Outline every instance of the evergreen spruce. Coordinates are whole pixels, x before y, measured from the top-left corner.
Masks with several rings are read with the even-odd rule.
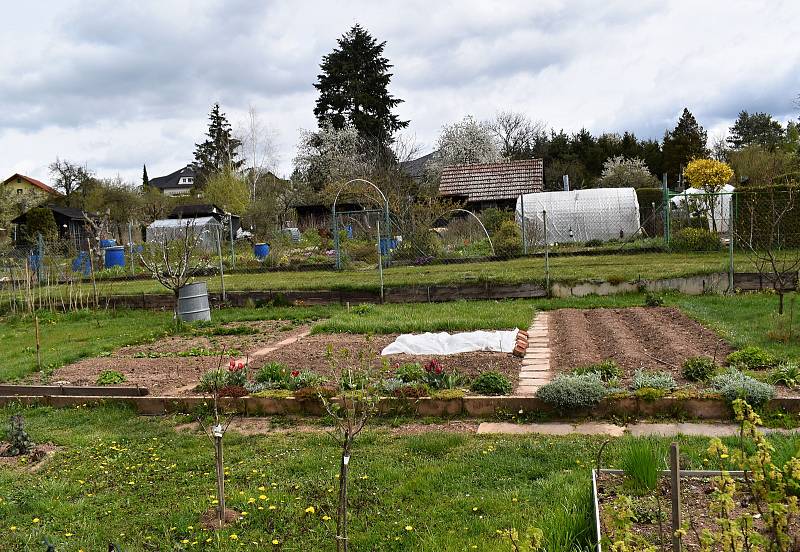
[[[149,179],[146,167],[146,164],[143,165],[142,186],[143,191],[144,190],[148,190],[147,189],[149,185]]]
[[[779,121],[773,119],[770,114],[758,112],[751,114],[746,111],[741,111],[734,125],[730,127],[730,135],[727,141],[731,148],[736,150],[753,145],[757,145],[773,151],[782,145],[786,140],[787,132]]]
[[[403,101],[390,95],[387,89],[393,75],[387,71],[392,67],[383,55],[385,42],[379,43],[363,28],[357,24],[338,40],[338,47],[322,58],[321,71],[314,86],[320,93],[314,112],[320,127],[331,125],[335,130],[351,125],[358,130],[360,137],[370,144],[385,146],[391,142],[394,132],[407,126],[409,121],[401,121],[391,110]]]
[[[703,158],[708,156],[709,152],[706,146],[707,138],[707,133],[688,109],[684,108],[683,112],[675,128],[665,133],[662,149],[663,153],[663,168],[668,174],[670,181],[674,182],[679,178],[688,162],[696,158]]]
[[[206,141],[196,145],[194,156],[200,182],[204,182],[211,174],[217,173],[228,167],[234,170],[239,169],[244,161],[238,159],[241,141],[232,136],[232,128],[225,115],[220,110],[219,104],[215,102],[209,116],[209,123]]]

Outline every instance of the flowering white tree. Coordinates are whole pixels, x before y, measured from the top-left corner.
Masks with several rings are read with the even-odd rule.
[[[650,173],[645,162],[641,159],[637,158],[627,158],[620,155],[607,158],[603,165],[603,170],[599,182],[602,187],[632,187],[636,188],[653,187],[659,187],[658,179]]]
[[[369,174],[373,168],[371,158],[356,128],[349,125],[338,130],[327,124],[316,132],[303,131],[294,164],[298,176],[318,191],[331,182],[339,182]]]
[[[437,142],[438,155],[426,165],[426,175],[429,180],[438,182],[439,178],[444,167],[460,164],[482,163],[497,162],[502,160],[501,149],[496,135],[490,123],[475,120],[472,116],[467,116],[460,121],[443,127]]]

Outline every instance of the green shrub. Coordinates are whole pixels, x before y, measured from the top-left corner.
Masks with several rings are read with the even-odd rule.
[[[706,381],[717,371],[717,366],[711,358],[705,357],[692,357],[685,360],[682,367],[682,374],[684,378],[690,381]]]
[[[652,292],[648,292],[645,297],[645,306],[650,307],[662,307],[665,303],[663,296]]]
[[[287,385],[289,389],[295,390],[307,387],[316,387],[324,385],[328,381],[325,377],[310,371],[292,371]]]
[[[609,392],[599,374],[592,372],[591,373],[567,375],[561,374],[557,375],[551,382],[541,387],[537,392],[537,397],[561,411],[590,407],[604,398]]]
[[[196,389],[201,392],[205,392],[209,393],[214,391],[214,389],[220,389],[225,386],[226,380],[226,375],[225,370],[219,369],[215,369],[206,372],[202,375],[199,383]]]
[[[773,386],[767,383],[761,382],[735,369],[729,371],[718,375],[712,378],[711,385],[721,395],[728,401],[732,402],[737,399],[743,399],[748,403],[754,406],[760,405],[771,399],[775,395],[775,390]]]
[[[717,234],[709,230],[702,228],[683,228],[675,233],[670,241],[670,248],[675,251],[687,252],[712,251],[718,251],[721,247],[721,242]]]
[[[591,373],[599,374],[604,381],[608,381],[621,376],[621,370],[618,364],[614,360],[608,359],[599,362],[584,366],[581,366],[573,370],[573,374],[580,375]]]
[[[646,388],[663,390],[667,392],[674,390],[677,386],[674,378],[671,373],[663,371],[651,372],[637,369],[632,379],[631,388],[635,390]]]
[[[591,239],[587,241],[583,244],[587,247],[597,247],[602,245],[603,241],[599,239]]]
[[[744,348],[729,354],[726,360],[728,365],[738,367],[754,370],[770,369],[777,366],[778,360],[771,354],[756,346],[748,346]]]
[[[423,365],[423,374],[422,381],[431,389],[452,389],[458,387],[462,380],[458,373],[454,370],[447,372],[441,362],[434,358]]]
[[[654,491],[658,483],[663,462],[658,453],[654,444],[648,440],[637,440],[629,442],[623,451],[621,464],[625,477],[625,486],[631,490],[634,494],[641,495]]]
[[[483,210],[480,216],[481,221],[489,234],[493,236],[498,232],[503,222],[514,220],[514,211],[495,208],[488,208]]]
[[[494,246],[495,255],[499,257],[510,257],[518,255],[522,253],[522,242],[521,231],[514,220],[506,220],[501,223],[499,229],[495,234],[492,241]]]
[[[770,374],[768,379],[771,384],[782,385],[791,389],[796,388],[800,386],[800,367],[797,363],[791,362],[785,362]]]
[[[113,370],[106,370],[101,373],[98,377],[96,381],[97,385],[116,385],[121,384],[127,381],[125,376],[121,372]]]
[[[401,382],[405,383],[420,382],[424,379],[425,373],[420,363],[416,362],[414,363],[406,363],[402,365],[396,370],[395,375]]]
[[[254,377],[255,381],[259,383],[273,384],[284,383],[288,380],[289,372],[287,366],[279,362],[269,362],[260,368],[256,373]]]
[[[346,245],[346,253],[348,258],[353,261],[359,261],[369,263],[377,264],[378,260],[378,255],[377,242],[365,241],[361,241],[357,242],[351,242]]]
[[[645,401],[653,401],[664,397],[667,393],[666,389],[658,388],[646,387],[642,387],[635,390],[634,395],[635,397]]]
[[[512,385],[506,376],[494,371],[488,371],[480,374],[472,383],[470,387],[471,391],[479,394],[492,396],[497,395],[507,395],[511,393],[512,389]]]
[[[368,314],[374,310],[374,305],[369,303],[362,303],[364,304],[354,305],[349,311],[356,315],[361,316]]]
[[[241,363],[234,365],[232,361],[231,365],[225,374],[225,380],[224,385],[227,387],[246,387],[247,383],[247,370]]]

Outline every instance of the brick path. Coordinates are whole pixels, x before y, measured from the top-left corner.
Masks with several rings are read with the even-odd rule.
[[[549,382],[551,378],[550,365],[550,355],[548,331],[548,312],[538,312],[528,333],[528,347],[521,366],[518,385],[514,395],[527,396],[534,396],[539,387]]]

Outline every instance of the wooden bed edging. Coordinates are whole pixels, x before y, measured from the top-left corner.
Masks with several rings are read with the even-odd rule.
[[[138,386],[81,386],[59,385],[22,385],[0,384],[0,396],[51,396],[55,395],[68,396],[86,396],[95,397],[99,396],[108,397],[129,396],[136,397],[149,395],[149,388]]]
[[[730,407],[724,400],[709,398],[685,399],[665,398],[653,401],[645,401],[634,398],[612,399],[604,400],[593,408],[561,414],[536,397],[511,396],[489,397],[485,395],[448,399],[425,398],[417,399],[383,398],[379,404],[379,415],[410,415],[424,417],[462,417],[486,418],[535,412],[551,415],[555,419],[570,419],[593,418],[666,416],[676,418],[715,420],[730,420],[734,416]],[[210,397],[106,396],[51,395],[0,395],[0,407],[17,403],[28,405],[45,405],[55,407],[71,407],[91,404],[116,403],[129,405],[142,415],[162,415],[172,413],[187,413],[210,405]],[[289,414],[318,416],[326,413],[319,400],[300,400],[293,398],[243,397],[221,399],[220,404],[224,410],[247,416],[285,415]],[[767,407],[793,413],[800,413],[800,397],[772,399]]]

